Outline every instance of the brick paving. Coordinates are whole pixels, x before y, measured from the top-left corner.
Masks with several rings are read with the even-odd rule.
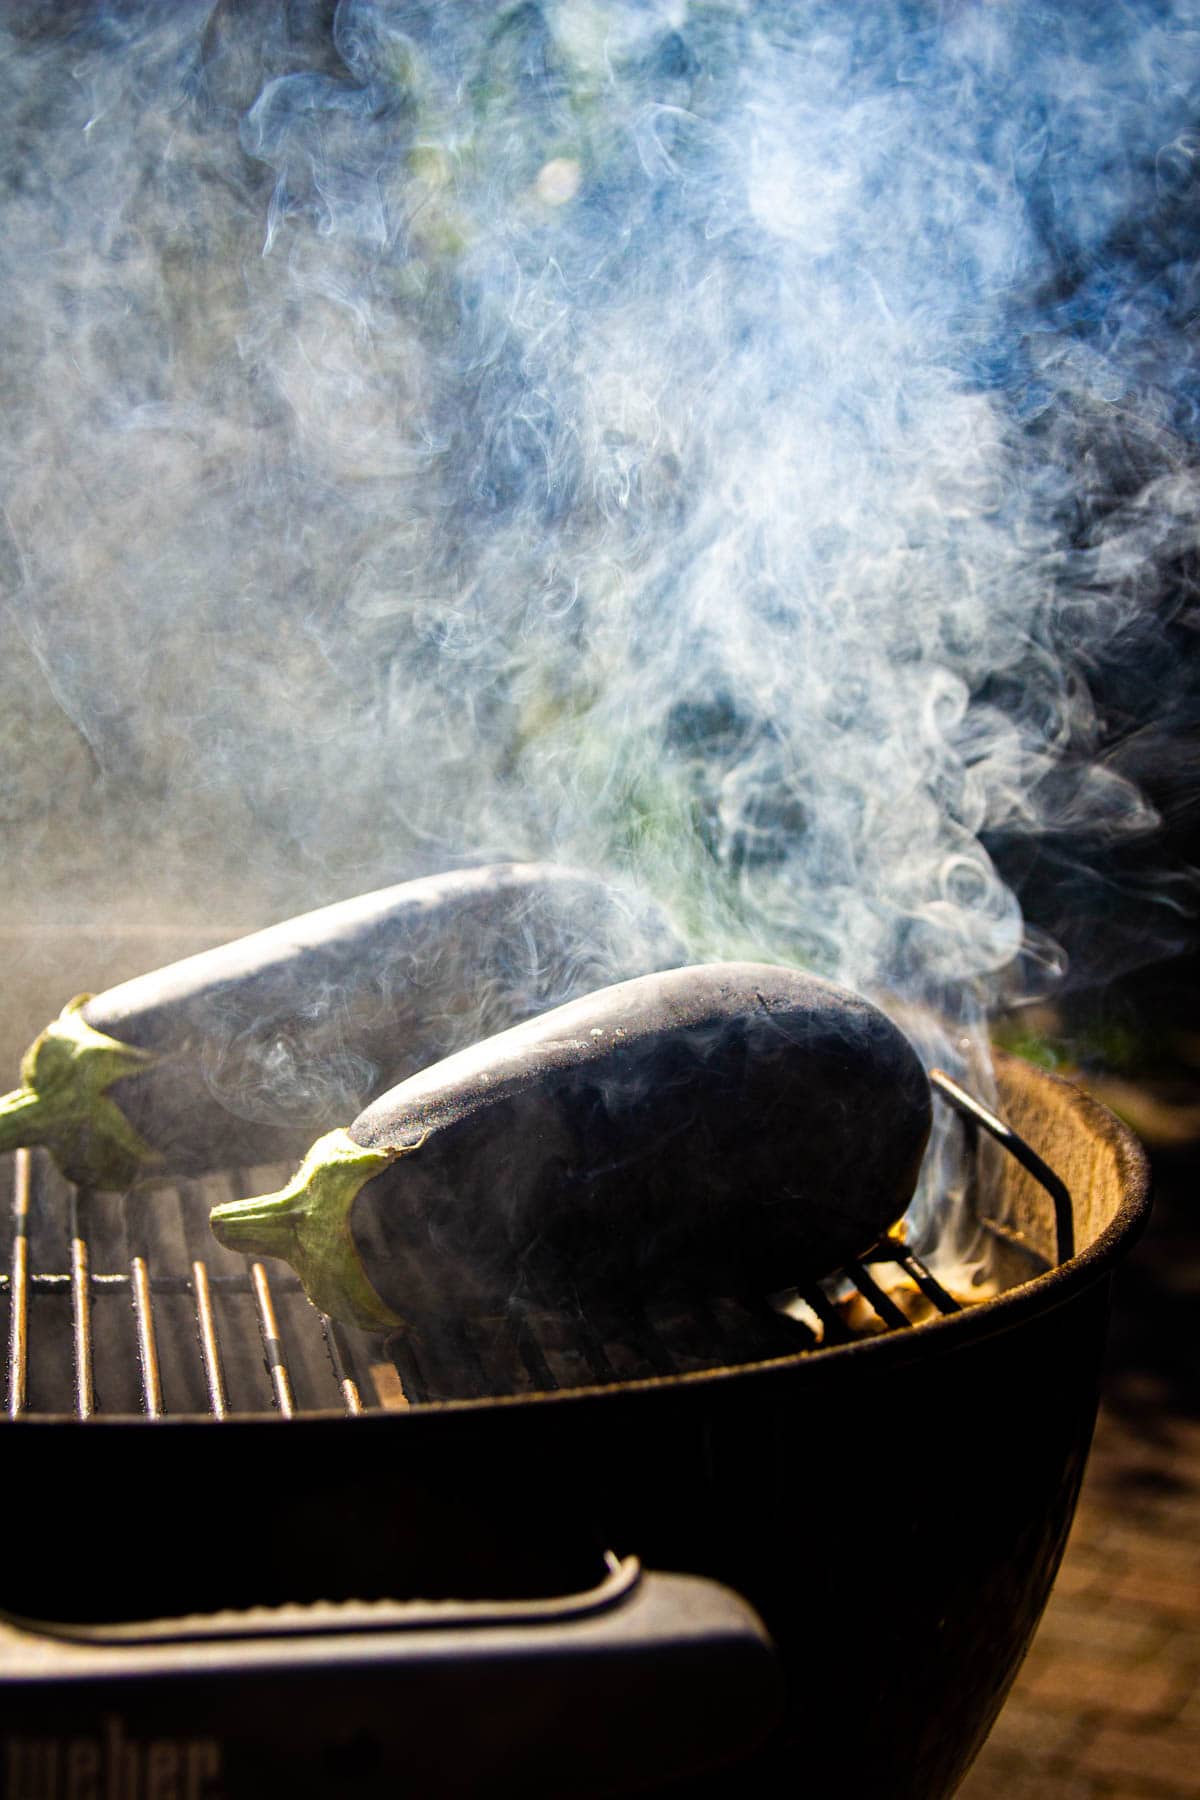
[[[1064,1566],[1035,1641],[997,1725],[959,1793],[959,1800],[1174,1800],[1196,1800],[1200,1793],[1200,1421],[1159,1416],[1151,1439],[1117,1411],[1103,1410]]]
[[[958,1800],[1200,1800],[1200,1330],[1200,1175],[1193,1155],[1185,1169],[1167,1167],[1162,1208],[1118,1284],[1106,1396],[1064,1565],[1032,1648],[989,1740],[959,1791]]]

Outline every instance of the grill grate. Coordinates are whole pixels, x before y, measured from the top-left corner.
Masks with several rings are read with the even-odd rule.
[[[543,1392],[645,1379],[808,1353],[886,1331],[902,1331],[963,1306],[904,1243],[891,1237],[832,1278],[756,1306],[726,1297],[594,1311],[566,1318],[525,1302],[499,1318],[447,1325],[435,1333],[396,1332],[385,1341],[334,1322],[311,1306],[290,1269],[226,1252],[209,1234],[208,1211],[223,1198],[279,1187],[289,1171],[261,1168],[112,1195],[73,1190],[41,1152],[18,1151],[2,1172],[11,1184],[12,1237],[8,1271],[0,1273],[0,1304],[8,1309],[7,1410],[10,1416],[228,1416],[276,1411],[285,1417],[339,1408],[350,1416],[442,1400]],[[938,1094],[963,1118],[968,1136],[982,1127],[1036,1175],[1055,1202],[1061,1254],[1071,1203],[1060,1183],[1007,1127],[947,1079],[934,1074]],[[1031,1256],[1005,1286],[1045,1267]]]

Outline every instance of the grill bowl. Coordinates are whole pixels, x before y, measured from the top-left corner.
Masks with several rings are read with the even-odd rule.
[[[532,1593],[565,1589],[606,1545],[655,1569],[694,1573],[727,1584],[755,1607],[775,1643],[787,1690],[787,1716],[744,1779],[874,1791],[902,1800],[933,1800],[952,1793],[996,1715],[1036,1626],[1062,1554],[1093,1428],[1113,1266],[1143,1221],[1148,1203],[1146,1163],[1134,1140],[1109,1113],[1061,1081],[1001,1057],[997,1075],[1003,1114],[1070,1187],[1078,1252],[1066,1263],[984,1303],[913,1329],[745,1365],[548,1394],[452,1401],[348,1420],[342,1416],[61,1420],[30,1416],[9,1424],[0,1526],[9,1547],[0,1599],[9,1612],[40,1620],[127,1620],[287,1602]],[[1055,1222],[1044,1191],[1020,1165],[983,1141],[977,1148],[985,1208],[1015,1224],[1030,1247],[1052,1261]]]

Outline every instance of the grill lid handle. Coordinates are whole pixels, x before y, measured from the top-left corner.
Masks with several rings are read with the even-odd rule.
[[[294,1763],[304,1773],[305,1744],[315,1737],[341,1742],[354,1718],[371,1744],[370,1783],[336,1782],[338,1793],[401,1792],[428,1800],[466,1794],[556,1798],[565,1792],[611,1796],[641,1793],[741,1760],[758,1748],[780,1720],[784,1689],[775,1649],[754,1609],[735,1591],[699,1576],[642,1572],[635,1558],[613,1558],[596,1589],[522,1609],[470,1603],[381,1609],[341,1606],[289,1609],[307,1616],[299,1632],[257,1613],[240,1615],[255,1635],[217,1635],[200,1644],[179,1632],[197,1621],[161,1621],[138,1643],[123,1633],[118,1645],[58,1626],[51,1637],[0,1617],[0,1680],[36,1665],[48,1720],[86,1689],[104,1718],[120,1712],[125,1738],[159,1734],[160,1720],[138,1710],[137,1696],[169,1695],[173,1732],[204,1735],[234,1769],[269,1752],[278,1791],[288,1791]],[[302,1693],[304,1718],[297,1742],[297,1695]]]

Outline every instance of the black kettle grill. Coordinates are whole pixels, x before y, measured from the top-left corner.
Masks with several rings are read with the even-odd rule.
[[[9,1796],[582,1794],[846,1791],[928,1800],[952,1794],[996,1715],[1032,1635],[1062,1554],[1093,1426],[1111,1273],[1149,1204],[1143,1154],[1110,1114],[1060,1081],[1003,1057],[997,1074],[1006,1126],[941,1077],[935,1085],[958,1119],[1001,1291],[952,1295],[898,1239],[821,1284],[757,1310],[711,1298],[685,1310],[555,1320],[534,1310],[435,1339],[370,1339],[321,1319],[281,1266],[225,1256],[204,1228],[208,1206],[235,1191],[225,1180],[120,1197],[71,1193],[38,1154],[16,1157],[11,1260],[3,1290],[9,1345],[0,1637],[0,1764]]]

